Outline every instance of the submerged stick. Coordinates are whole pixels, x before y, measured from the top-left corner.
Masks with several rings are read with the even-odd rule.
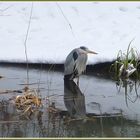
[[[4,94],[13,93],[22,93],[22,91],[20,90],[0,90],[0,94]]]
[[[0,121],[0,124],[11,123],[18,123],[20,121]]]

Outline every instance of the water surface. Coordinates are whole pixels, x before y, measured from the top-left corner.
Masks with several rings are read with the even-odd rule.
[[[22,93],[13,92],[9,93],[5,93],[2,91],[9,90],[22,90],[26,86],[27,78],[26,73],[26,69],[22,68],[4,67],[0,67],[0,75],[4,76],[4,78],[0,79],[0,136],[3,137],[140,137],[140,108],[139,110],[140,103],[140,96],[139,81],[136,82],[131,80],[125,81],[121,81],[116,84],[116,81],[98,76],[90,75],[82,75],[80,78],[80,83],[79,87],[73,82],[63,80],[63,72],[53,71],[48,70],[30,69],[29,72],[29,78],[30,88],[33,89],[39,90],[39,96],[42,98],[43,106],[35,111],[33,115],[29,118],[23,117],[17,109],[14,104],[14,98],[18,95],[22,95]],[[55,103],[55,107],[58,108],[68,114],[68,115],[48,113],[48,105],[54,103]]]

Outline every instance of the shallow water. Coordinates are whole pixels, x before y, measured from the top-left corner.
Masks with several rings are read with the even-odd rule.
[[[29,78],[30,88],[33,89],[39,90],[39,96],[42,98],[43,106],[35,111],[33,115],[29,118],[23,117],[17,109],[14,104],[14,98],[18,95],[22,95],[22,93],[11,92],[9,93],[4,93],[1,91],[10,90],[22,90],[25,86],[27,80],[26,75],[26,69],[22,68],[4,67],[0,67],[0,75],[4,76],[4,78],[0,79],[0,137],[140,137],[140,110],[139,108],[140,104],[140,100],[139,96],[140,92],[139,83],[131,80],[127,81],[120,81],[117,87],[116,81],[109,79],[105,79],[97,76],[89,75],[82,75],[80,78],[80,83],[79,87],[73,82],[63,80],[63,73],[54,71],[47,70],[31,69],[29,71]],[[53,102],[55,103],[55,107],[67,112],[70,114],[68,118],[65,116],[56,114],[52,114],[48,112],[48,104],[51,104]]]

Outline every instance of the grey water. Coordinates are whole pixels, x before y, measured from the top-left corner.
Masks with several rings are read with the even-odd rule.
[[[78,87],[73,81],[63,81],[63,72],[53,71],[54,70],[29,69],[29,87],[38,91],[43,103],[43,106],[35,111],[31,118],[22,117],[19,110],[18,111],[16,107],[14,101],[15,97],[23,94],[19,92],[15,92],[5,93],[6,90],[12,91],[17,90],[22,90],[26,86],[27,80],[27,73],[26,69],[17,67],[0,67],[0,75],[4,77],[0,79],[0,137],[67,137],[140,137],[140,108],[139,110],[140,102],[140,82],[129,79],[125,81],[122,80],[118,81],[113,80],[109,78],[104,78],[99,76],[89,75],[82,75],[80,78],[80,83]],[[55,107],[60,110],[67,112],[68,116],[50,113],[48,111],[48,105],[55,102]]]

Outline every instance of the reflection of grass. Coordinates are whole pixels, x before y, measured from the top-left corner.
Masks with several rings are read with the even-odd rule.
[[[139,86],[140,88],[140,84],[138,80],[133,81],[129,79],[121,79],[121,78],[117,81],[116,85],[118,93],[122,93],[121,90],[122,89],[123,90],[124,88],[124,92],[126,105],[128,108],[128,99],[131,103],[135,103],[137,100],[139,96],[138,91]]]
[[[121,68],[122,64],[123,66],[123,71],[127,71],[127,70],[131,64],[132,65],[133,65],[136,70],[133,74],[133,75],[135,78],[139,78],[139,76],[137,68],[138,68],[139,64],[139,60],[138,60],[139,58],[137,50],[136,50],[132,47],[131,46],[132,41],[131,41],[128,46],[126,53],[123,53],[122,50],[119,51],[117,55],[117,59],[111,67],[111,71],[113,68],[114,74],[115,72],[115,77],[117,78],[121,76],[121,71],[122,73]]]

